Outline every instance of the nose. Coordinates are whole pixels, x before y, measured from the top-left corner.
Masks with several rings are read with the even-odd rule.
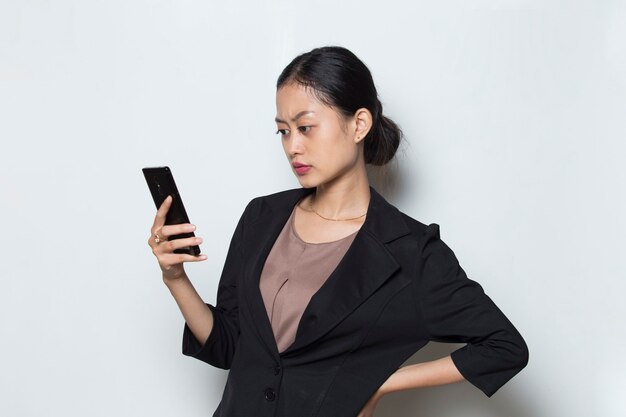
[[[304,153],[304,148],[303,139],[300,135],[296,134],[292,134],[288,140],[285,143],[286,150],[290,157],[294,157],[296,155]]]

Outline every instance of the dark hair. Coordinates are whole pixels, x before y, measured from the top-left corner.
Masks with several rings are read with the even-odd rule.
[[[296,57],[287,65],[278,78],[276,85],[277,89],[290,82],[295,82],[309,88],[318,99],[327,105],[337,108],[341,114],[347,117],[352,117],[359,108],[366,108],[371,112],[373,119],[373,125],[364,140],[364,158],[366,163],[379,166],[384,165],[392,159],[398,149],[402,135],[401,129],[390,119],[383,115],[383,107],[380,101],[369,69],[359,58],[346,48],[337,46],[326,46],[311,50]]]

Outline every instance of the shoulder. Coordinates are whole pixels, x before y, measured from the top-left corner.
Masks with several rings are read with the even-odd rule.
[[[375,189],[371,187],[371,197],[370,206],[368,210],[368,216],[364,225],[367,231],[378,240],[383,243],[393,252],[409,253],[411,257],[415,258],[416,253],[421,253],[429,240],[439,237],[439,226],[435,223],[427,223],[421,219],[412,216],[399,209]]]
[[[403,212],[399,211],[399,213],[405,223],[411,232],[412,235],[419,239],[422,243],[426,243],[429,240],[436,239],[440,239],[440,228],[439,224],[435,223],[426,223],[418,220],[410,216]]]
[[[458,263],[456,255],[452,249],[441,237],[439,224],[435,223],[424,223],[413,218],[404,213],[399,212],[405,223],[410,230],[413,237],[417,242],[418,248],[418,252],[422,261],[431,264],[436,264],[441,269],[446,269]]]
[[[384,218],[385,228],[390,228],[394,223],[402,227],[396,227],[404,230],[404,234],[410,238],[420,243],[421,248],[429,239],[439,239],[439,225],[436,223],[428,223],[420,219],[418,219],[404,212],[389,202],[383,197],[377,193],[378,206],[380,207],[378,211]]]
[[[418,220],[398,210],[399,214],[406,226],[410,231],[409,235],[414,252],[411,258],[416,264],[416,268],[422,272],[422,279],[418,282],[425,282],[435,285],[439,285],[448,280],[455,278],[454,272],[459,268],[459,261],[454,251],[440,236],[440,226],[436,223],[426,223]],[[445,280],[440,277],[446,277]]]
[[[437,223],[427,223],[417,220],[410,216],[400,211],[398,212],[409,229],[410,229],[412,234],[420,239],[422,247],[432,244],[435,241],[441,241],[440,230],[440,225]]]
[[[418,220],[400,211],[399,213],[410,232],[411,238],[416,246],[418,257],[421,261],[428,259],[434,254],[438,254],[443,256],[449,261],[453,252],[441,238],[440,233],[440,226],[436,223],[426,223]],[[456,259],[453,255],[452,259]]]
[[[434,226],[438,228],[438,225],[434,223],[429,224],[419,220],[413,217],[398,209],[396,209],[403,222],[414,236],[421,236],[428,231],[430,227]]]

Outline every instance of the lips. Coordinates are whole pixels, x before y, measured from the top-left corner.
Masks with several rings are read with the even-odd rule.
[[[311,166],[309,165],[304,164],[296,162],[295,162],[291,164],[298,175],[302,175],[306,173],[310,170]]]

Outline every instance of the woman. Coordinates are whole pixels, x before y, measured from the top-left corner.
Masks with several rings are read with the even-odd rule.
[[[381,396],[394,391],[452,383],[466,379],[490,396],[528,364],[528,349],[521,335],[482,289],[480,285],[467,277],[450,248],[440,239],[438,224],[426,225],[397,210],[369,185],[365,164],[383,165],[394,157],[402,132],[383,112],[369,69],[351,52],[341,47],[322,47],[296,57],[282,72],[277,83],[277,125],[285,154],[302,187],[252,199],[235,229],[219,284],[216,306],[204,303],[185,274],[183,263],[207,260],[207,255],[195,256],[173,253],[174,249],[201,243],[200,237],[167,241],[168,236],[195,230],[193,224],[163,225],[171,201],[169,197],[157,211],[149,242],[163,272],[163,278],[185,317],[182,353],[230,371],[222,399],[214,416],[371,417]],[[399,367],[429,341],[467,343],[447,357],[424,363]]]

